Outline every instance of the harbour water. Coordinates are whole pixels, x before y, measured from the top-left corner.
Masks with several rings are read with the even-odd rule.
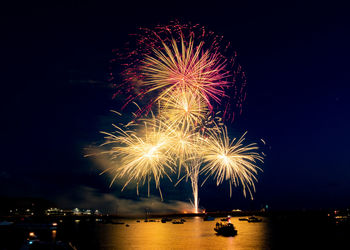
[[[100,249],[192,249],[235,249],[239,250],[248,249],[266,249],[270,248],[269,243],[269,234],[266,227],[268,223],[266,220],[260,223],[249,223],[246,221],[239,221],[237,217],[232,220],[239,233],[233,237],[225,237],[217,236],[213,229],[218,220],[212,221],[204,221],[198,216],[193,218],[186,218],[185,224],[173,224],[170,222],[165,223],[151,222],[146,223],[142,221],[138,223],[135,221],[125,221],[131,226],[119,225],[108,225],[104,227],[96,228],[99,240],[98,244]]]
[[[202,217],[184,217],[186,221],[182,224],[175,224],[171,222],[161,223],[160,218],[156,218],[154,222],[137,221],[137,219],[123,219],[124,224],[101,223],[95,220],[76,220],[64,221],[58,224],[57,230],[52,230],[51,235],[46,234],[45,238],[50,240],[70,242],[78,249],[103,249],[107,250],[118,249],[222,249],[248,250],[253,249],[259,250],[272,249],[350,249],[348,241],[350,234],[349,228],[333,224],[323,217],[316,217],[312,218],[306,217],[276,216],[272,217],[263,217],[261,222],[253,223],[239,220],[239,216],[230,219],[239,233],[232,237],[227,237],[216,235],[214,228],[221,218],[217,218],[213,221],[204,221]],[[7,241],[6,246],[0,249],[20,249],[21,238],[16,237],[2,237],[2,242]]]

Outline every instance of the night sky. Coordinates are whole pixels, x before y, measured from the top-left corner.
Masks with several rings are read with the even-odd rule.
[[[349,83],[350,33],[348,8],[330,1],[328,5],[317,2],[301,3],[268,3],[260,4],[243,1],[226,3],[217,1],[211,3],[165,2],[151,3],[146,1],[142,4],[136,2],[95,4],[91,1],[68,1],[55,5],[23,5],[19,2],[12,6],[3,7],[1,17],[1,56],[2,60],[1,97],[1,143],[0,196],[21,197],[41,197],[54,201],[60,207],[71,207],[80,206],[95,208],[113,207],[115,201],[119,207],[126,202],[137,203],[140,199],[132,187],[121,193],[118,184],[109,189],[109,179],[107,175],[100,176],[100,163],[90,158],[84,158],[85,148],[98,145],[104,140],[99,131],[111,131],[115,116],[109,110],[120,106],[121,100],[111,98],[114,92],[107,81],[109,60],[115,57],[111,51],[116,48],[121,49],[139,27],[152,27],[158,24],[167,24],[173,20],[201,24],[230,41],[237,52],[239,61],[247,75],[248,87],[242,114],[229,126],[240,135],[247,130],[249,139],[253,141],[264,139],[267,143],[264,151],[267,155],[260,174],[254,201],[244,198],[240,189],[235,190],[230,200],[228,185],[217,187],[210,182],[200,189],[200,206],[210,209],[257,208],[267,204],[274,209],[301,209],[340,208],[349,206],[350,190],[350,166],[349,162],[350,118]],[[165,204],[171,204],[176,200],[187,202],[191,195],[189,182],[173,189],[171,182],[163,181]],[[159,200],[157,190],[153,189],[150,201]],[[145,188],[141,193],[141,205],[147,192]]]

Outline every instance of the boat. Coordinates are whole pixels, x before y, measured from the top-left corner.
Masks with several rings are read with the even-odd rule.
[[[239,218],[239,221],[248,221],[248,218]]]
[[[14,223],[15,222],[5,221],[1,221],[0,224],[1,229],[3,227],[8,227],[13,225]]]
[[[253,216],[252,216],[248,218],[248,222],[261,222],[262,220],[263,219],[259,219]]]
[[[185,223],[181,220],[176,220],[171,223],[175,224],[183,224]]]
[[[71,250],[77,250],[77,248],[70,243],[72,242],[57,241],[53,242],[37,240],[36,239],[34,240],[26,240],[21,247],[20,250],[39,249],[52,249]]]
[[[165,217],[164,216],[161,220],[162,223],[164,223],[172,221],[172,219]]]
[[[216,231],[218,235],[227,236],[232,236],[237,235],[237,231],[232,223],[221,223],[217,222],[216,224],[216,228],[215,226],[214,231]]]
[[[221,219],[221,221],[226,222],[232,223],[231,222],[231,216],[229,215],[226,217]]]
[[[28,221],[23,221],[25,222],[19,222],[14,224],[15,227],[20,229],[31,230],[53,230],[57,229],[57,223],[36,223]]]
[[[203,218],[204,221],[213,221],[215,218],[211,216],[205,215]]]
[[[25,240],[20,249],[20,250],[39,249],[52,249],[71,250],[76,250],[78,249],[74,246],[73,246],[71,242],[61,241],[48,241],[40,240],[37,235],[36,236],[34,232],[29,232],[29,237]]]
[[[171,223],[176,224],[185,224],[183,222],[179,221],[174,221]]]

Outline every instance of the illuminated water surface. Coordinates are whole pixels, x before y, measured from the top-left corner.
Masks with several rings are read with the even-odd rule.
[[[131,226],[109,224],[98,227],[96,232],[99,239],[99,248],[104,249],[194,249],[269,249],[269,230],[267,229],[268,219],[265,218],[262,222],[256,223],[249,223],[246,221],[239,221],[238,218],[232,218],[232,221],[238,231],[237,235],[233,237],[225,237],[216,235],[214,229],[216,222],[221,221],[218,219],[211,221],[204,221],[198,216],[193,218],[186,218],[185,224],[173,224],[170,222],[165,223],[157,222],[150,222],[146,223],[142,221],[138,223],[134,220],[125,220],[125,222]]]

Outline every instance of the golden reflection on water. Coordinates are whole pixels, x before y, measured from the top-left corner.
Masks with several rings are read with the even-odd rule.
[[[52,230],[51,234],[53,234],[51,236],[53,241],[57,240],[56,239],[57,231],[56,230]]]
[[[263,221],[258,223],[250,223],[246,221],[239,221],[237,217],[230,219],[238,231],[237,235],[233,237],[225,237],[216,235],[214,229],[216,222],[220,221],[220,218],[217,218],[213,221],[204,221],[199,217],[193,218],[186,218],[185,224],[173,224],[170,222],[165,223],[157,222],[143,222],[137,223],[136,220],[124,220],[131,227],[125,227],[125,225],[101,225],[100,236],[100,247],[104,249],[233,249],[238,250],[247,249],[269,249],[268,240],[269,234],[267,218],[263,218]]]

